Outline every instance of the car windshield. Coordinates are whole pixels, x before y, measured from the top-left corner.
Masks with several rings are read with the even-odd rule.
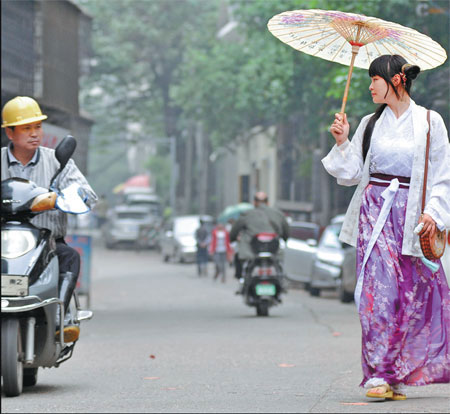
[[[290,237],[296,239],[301,240],[305,240],[312,239],[317,240],[319,235],[319,229],[318,227],[310,226],[309,226],[294,225],[290,226]]]
[[[198,218],[184,218],[186,219],[179,220],[175,220],[174,227],[174,232],[179,235],[194,235],[196,230],[200,227],[200,223]]]
[[[335,223],[337,224],[332,224],[326,227],[322,236],[321,242],[321,246],[328,247],[337,248],[341,248],[342,246],[341,242],[339,240],[339,235],[342,225],[342,223]]]
[[[122,220],[125,219],[143,220],[145,219],[147,215],[145,213],[137,212],[121,212],[117,214],[117,218]]]

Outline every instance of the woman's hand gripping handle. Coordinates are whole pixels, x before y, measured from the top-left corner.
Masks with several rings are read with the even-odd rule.
[[[335,119],[333,123],[330,128],[330,131],[336,141],[336,144],[339,146],[345,142],[348,138],[350,126],[349,125],[346,114],[336,113],[335,115]]]

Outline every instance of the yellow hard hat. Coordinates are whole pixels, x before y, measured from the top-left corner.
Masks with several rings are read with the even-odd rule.
[[[22,125],[40,121],[47,119],[47,116],[42,114],[41,110],[37,102],[29,97],[19,96],[12,99],[5,104],[2,111],[2,127],[8,127]]]

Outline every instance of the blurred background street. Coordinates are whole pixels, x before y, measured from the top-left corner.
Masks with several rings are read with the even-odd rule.
[[[300,289],[290,289],[281,306],[272,308],[269,318],[257,317],[253,309],[244,305],[241,297],[234,294],[236,283],[229,268],[227,282],[223,284],[212,280],[212,263],[207,278],[198,278],[194,264],[164,263],[160,254],[152,250],[139,253],[131,249],[106,250],[97,233],[94,239],[92,265],[91,308],[94,312],[94,318],[82,326],[81,336],[72,358],[58,369],[40,369],[37,386],[25,390],[19,398],[2,398],[2,412],[324,412],[449,412],[448,386],[433,386],[409,390],[407,402],[379,402],[368,399],[358,385],[361,379],[360,356],[360,328],[354,304],[342,304],[332,291],[317,298]]]

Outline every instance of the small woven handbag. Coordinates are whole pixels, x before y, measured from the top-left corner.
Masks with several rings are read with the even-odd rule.
[[[441,231],[437,229],[436,230],[433,236],[420,236],[420,243],[421,247],[424,257],[430,260],[435,260],[440,258],[444,254],[447,238],[446,230]],[[430,141],[430,112],[428,109],[427,113],[428,131],[427,138],[426,151],[425,162],[424,177],[422,197],[422,202],[421,215],[423,215],[425,207],[426,189],[427,184],[428,166],[429,153]]]

